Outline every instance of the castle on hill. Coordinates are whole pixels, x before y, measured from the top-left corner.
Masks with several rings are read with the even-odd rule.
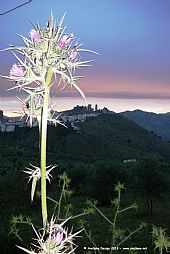
[[[82,106],[78,105],[76,106],[71,110],[65,111],[65,113],[76,114],[94,113],[99,114],[105,114],[110,112],[112,111],[109,111],[105,106],[103,109],[99,109],[97,104],[96,103],[94,109],[91,104],[86,105],[88,106]]]

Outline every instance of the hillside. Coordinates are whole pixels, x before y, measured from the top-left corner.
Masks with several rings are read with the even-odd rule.
[[[75,132],[72,128],[65,128],[59,125],[57,128],[49,127],[48,136],[48,163],[55,163],[59,160],[68,160],[87,161],[91,162],[102,159],[102,160],[109,159],[121,161],[127,159],[136,158],[136,159],[150,155],[160,158],[170,159],[170,144],[165,141],[160,140],[160,138],[155,136],[128,119],[118,114],[104,114],[93,118],[88,118],[86,122],[79,123],[80,133]],[[39,155],[38,148],[38,129],[34,127],[35,128],[19,128],[13,133],[2,133],[0,136],[0,166],[3,168],[12,163],[23,163],[29,160],[30,162],[35,163],[38,159]]]
[[[123,116],[124,116],[133,121],[142,127],[146,129],[151,132],[153,132],[157,135],[162,137],[162,138],[166,140],[170,140],[170,115],[169,113],[163,114],[158,114],[150,112],[147,112],[139,110],[136,110],[132,111],[126,111],[119,114]]]
[[[85,200],[93,198],[99,200],[99,204],[103,206],[110,204],[110,200],[113,196],[113,186],[119,181],[125,183],[126,189],[125,197],[121,200],[123,208],[135,202],[139,205],[139,212],[127,213],[119,223],[125,227],[130,228],[134,228],[142,222],[149,222],[147,230],[140,235],[135,245],[149,246],[150,238],[150,224],[161,225],[165,228],[169,227],[169,193],[163,200],[161,197],[161,204],[154,201],[154,210],[158,216],[145,216],[146,212],[145,199],[143,195],[146,191],[145,179],[153,193],[157,193],[157,190],[167,191],[169,184],[169,164],[167,163],[170,157],[170,143],[163,141],[156,136],[121,115],[112,113],[100,115],[88,118],[86,122],[79,123],[80,132],[75,132],[71,127],[65,128],[62,126],[55,127],[49,126],[48,131],[48,144],[47,165],[54,164],[59,166],[52,172],[53,178],[52,184],[48,185],[48,196],[58,201],[60,190],[58,183],[58,175],[66,170],[71,180],[71,188],[74,193],[70,201],[73,206],[73,215],[84,212]],[[30,188],[31,184],[26,184],[27,180],[23,170],[31,164],[35,165],[39,165],[39,153],[38,128],[20,128],[18,127],[15,132],[7,133],[0,133],[0,197],[1,201],[0,205],[1,217],[0,223],[1,231],[0,236],[2,248],[5,249],[5,253],[16,253],[16,245],[22,244],[12,235],[8,233],[11,227],[10,221],[12,215],[26,215],[32,217],[36,225],[41,225],[38,219],[40,214],[40,201],[36,196],[34,201],[30,206]],[[102,229],[101,218],[96,214],[91,217],[89,216],[83,218],[89,222],[94,221],[91,227],[93,229],[98,228]],[[24,242],[29,243],[32,236],[30,230],[24,227],[21,232]],[[122,161],[127,159],[136,159],[137,163],[133,166],[125,167]],[[103,230],[94,232],[95,237],[102,239],[106,236]],[[110,219],[113,214],[113,204],[112,207],[106,207],[106,211]],[[141,170],[140,164],[147,160],[149,166]],[[49,214],[53,214],[54,210],[53,204],[49,202]],[[146,160],[141,159],[149,155],[153,157]],[[100,224],[100,228],[95,226]],[[86,245],[83,241],[82,246]],[[132,196],[133,192],[137,193]],[[124,197],[124,190],[122,194]]]

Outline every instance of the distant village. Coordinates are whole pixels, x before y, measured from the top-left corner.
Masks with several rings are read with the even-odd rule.
[[[98,109],[97,103],[93,109],[91,104],[88,104],[88,107],[76,105],[72,110],[69,110],[62,112],[53,111],[52,113],[54,118],[58,118],[61,122],[61,123],[65,124],[69,123],[74,130],[79,133],[80,133],[80,129],[79,128],[78,123],[86,121],[87,118],[91,117],[95,117],[100,114],[112,114],[115,112],[109,110],[105,107],[102,109]],[[1,109],[0,112],[0,132],[14,132],[15,128],[18,127],[27,127],[27,115],[21,118],[22,117],[8,117],[3,115],[3,111]],[[136,163],[136,159],[132,158],[124,160],[123,159],[123,163],[126,164]],[[33,125],[37,127],[37,124]]]
[[[80,122],[84,122],[87,118],[88,117],[95,117],[100,114],[109,114],[114,112],[110,111],[105,107],[102,109],[98,109],[97,103],[94,108],[89,103],[87,107],[78,105],[76,106],[71,110],[69,110],[62,112],[53,111],[52,114],[54,118],[58,118],[63,124],[69,122],[72,127],[75,131],[79,131],[78,123]],[[1,110],[0,110],[0,132],[13,132],[16,128],[17,127],[26,127],[27,125],[27,115],[21,118],[22,117],[8,117],[3,115],[3,111]]]
[[[26,121],[26,117],[23,117],[21,120],[21,117],[8,117],[3,115],[3,111],[1,109],[0,112],[0,132],[13,132],[15,130],[16,126],[21,127],[25,127],[27,126]]]

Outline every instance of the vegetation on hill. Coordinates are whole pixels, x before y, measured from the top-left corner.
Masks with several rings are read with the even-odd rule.
[[[157,135],[165,140],[170,140],[170,114],[168,113],[162,114],[158,114],[150,112],[147,112],[139,110],[136,110],[132,111],[126,111],[119,114],[122,115],[126,117],[152,133]]]
[[[119,219],[119,226],[125,228],[137,228],[142,221],[148,224],[144,234],[139,232],[135,237],[128,240],[127,246],[147,246],[151,251],[154,248],[152,244],[151,235],[152,225],[159,226],[170,229],[169,211],[170,207],[169,201],[170,171],[169,157],[170,153],[170,144],[160,139],[126,118],[117,114],[104,114],[93,118],[89,118],[84,122],[79,124],[80,132],[75,132],[69,125],[67,129],[62,126],[55,127],[49,126],[48,133],[48,164],[57,164],[58,166],[53,173],[53,185],[49,185],[49,197],[53,199],[58,198],[60,186],[57,179],[62,172],[66,171],[71,179],[71,187],[73,194],[71,200],[73,216],[81,212],[82,214],[86,199],[95,199],[99,201],[98,207],[111,219],[114,208],[109,205],[115,197],[114,187],[117,182],[124,183],[126,188],[122,193],[122,209],[132,203],[137,203],[138,207],[137,211],[128,212]],[[1,229],[0,238],[0,242],[3,249],[3,253],[17,253],[14,245],[20,243],[18,239],[12,234],[9,235],[11,228],[10,220],[12,215],[18,215],[31,216],[37,226],[41,223],[38,219],[41,212],[39,208],[39,198],[35,196],[35,201],[30,207],[30,184],[26,185],[26,175],[21,171],[28,166],[27,161],[35,165],[38,165],[39,154],[38,149],[38,130],[35,126],[34,128],[19,128],[13,133],[0,133],[0,225]],[[104,223],[96,213],[95,215],[83,218],[87,221],[87,228],[91,227],[93,236],[98,244],[102,238],[104,246],[108,246],[108,241],[103,230]],[[18,233],[23,232],[24,242],[29,242],[32,236],[30,228],[22,226]],[[84,235],[83,243],[78,239],[80,247],[91,245]],[[123,160],[135,158],[137,162],[129,163],[124,163]],[[51,214],[54,212],[52,203],[48,199],[48,204]],[[166,233],[170,233],[168,229]]]
[[[169,160],[170,156],[170,144],[161,140],[136,124],[124,117],[117,114],[103,114],[93,118],[89,118],[84,122],[79,124],[80,132],[76,132],[69,126],[66,128],[58,124],[57,128],[49,126],[48,135],[48,159],[49,163],[55,163],[59,160],[73,160],[93,162],[99,160],[116,160],[120,162],[124,160],[133,158],[138,159],[149,156],[153,156],[164,159]],[[32,128],[19,128],[13,133],[0,133],[0,145],[1,167],[3,169],[7,167],[10,162],[14,164],[17,159],[19,163],[24,163],[29,156],[30,162],[31,163],[38,161],[38,127]]]

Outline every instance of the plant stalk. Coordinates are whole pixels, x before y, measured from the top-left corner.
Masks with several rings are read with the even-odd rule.
[[[121,190],[118,191],[118,196],[117,200],[118,200],[115,209],[116,207],[115,215],[114,216],[113,227],[112,225],[113,236],[112,243],[114,247],[116,243],[115,231],[116,229],[116,222],[119,214],[120,208],[120,204]],[[111,252],[112,254],[112,251]]]
[[[52,74],[53,74],[51,69],[49,69],[47,73],[47,76],[45,84],[44,95],[44,102],[42,110],[41,121],[41,126],[40,131],[41,131],[40,135],[41,139],[40,145],[41,157],[41,164],[40,162],[41,168],[41,201],[42,215],[43,224],[44,228],[47,222],[47,207],[46,180],[46,160],[47,154],[46,156],[47,142],[47,126],[49,109],[50,91],[50,86],[52,78]]]

